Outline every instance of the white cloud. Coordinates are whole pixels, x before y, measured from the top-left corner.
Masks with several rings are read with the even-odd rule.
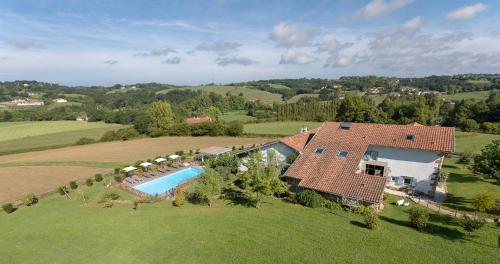
[[[112,66],[113,66],[119,63],[117,60],[109,59],[111,60],[106,60],[102,63]]]
[[[423,25],[424,21],[422,17],[420,16],[418,16],[414,18],[405,22],[403,25],[403,28],[410,29],[417,29],[421,27]]]
[[[487,9],[487,5],[481,3],[477,3],[477,4],[465,6],[462,7],[454,10],[447,14],[446,19],[449,20],[462,20],[469,19],[474,17],[481,12],[485,11]]]
[[[371,19],[379,17],[401,8],[410,4],[414,1],[412,0],[372,0],[369,2],[359,10],[355,13],[355,17],[362,19]]]
[[[180,64],[181,62],[181,58],[177,56],[174,56],[176,57],[168,58],[162,61],[162,63],[167,64]]]
[[[134,56],[139,57],[156,57],[165,56],[171,53],[176,53],[178,52],[174,49],[170,48],[163,48],[159,49],[155,49],[149,52],[139,53],[134,54]]]
[[[290,64],[303,65],[310,64],[317,61],[317,58],[307,53],[298,51],[299,52],[293,51],[287,51],[281,55],[281,59],[279,63],[282,64]]]
[[[40,43],[37,41],[31,39],[20,37],[14,37],[7,40],[7,43],[12,46],[19,49],[29,49],[44,48],[44,45]]]
[[[236,42],[232,42],[216,41],[218,42],[209,43],[205,42],[200,44],[196,47],[194,51],[214,52],[218,54],[226,54],[230,52],[234,52],[238,50],[242,45],[242,44]]]
[[[245,57],[220,57],[216,59],[217,64],[220,66],[235,65],[248,66],[254,64],[258,63],[257,62],[249,58]]]
[[[304,27],[300,25],[282,22],[273,27],[271,34],[271,39],[277,42],[278,46],[288,47],[299,46],[306,46],[310,45],[311,41],[320,33],[320,29]]]

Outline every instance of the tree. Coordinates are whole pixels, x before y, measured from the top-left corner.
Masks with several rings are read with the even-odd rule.
[[[491,178],[496,179],[500,184],[500,140],[494,140],[493,142],[487,145],[481,150],[481,154],[474,156],[474,163],[472,166],[473,172],[484,175]]]
[[[149,120],[148,131],[152,136],[158,136],[163,134],[169,127],[173,123],[174,119],[174,115],[171,107],[169,103],[162,101],[157,101],[152,103],[147,110],[146,113]]]
[[[208,115],[213,121],[217,121],[222,113],[221,112],[218,108],[214,106],[210,106],[206,111]]]
[[[214,197],[220,194],[222,190],[223,184],[223,180],[218,173],[214,169],[208,168],[200,178],[198,182],[197,190],[199,197],[206,201],[210,207],[213,203]]]
[[[479,229],[484,225],[484,221],[478,218],[474,218],[467,215],[464,215],[462,222],[461,220],[461,225],[464,229],[466,231],[470,234],[469,235],[470,237],[471,233]]]
[[[496,200],[494,195],[490,193],[481,193],[473,197],[472,202],[473,207],[478,211],[483,212],[484,212],[492,208],[495,204]]]

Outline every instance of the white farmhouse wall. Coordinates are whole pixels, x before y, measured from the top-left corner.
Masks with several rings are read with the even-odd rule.
[[[387,162],[389,169],[388,178],[393,177],[401,177],[405,176],[414,178],[413,189],[426,194],[435,189],[431,184],[434,184],[433,174],[439,170],[440,164],[440,160],[442,156],[439,152],[425,151],[405,149],[385,147],[381,146],[369,146],[368,151],[378,151],[378,161]],[[398,186],[398,183],[389,180],[388,185]]]
[[[264,161],[267,161],[268,154],[269,152],[274,151],[277,159],[281,162],[286,162],[288,157],[293,153],[295,152],[293,149],[284,144],[280,142],[279,142],[264,146],[261,150],[262,157]]]

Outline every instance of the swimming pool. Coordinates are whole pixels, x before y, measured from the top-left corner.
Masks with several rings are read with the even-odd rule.
[[[157,195],[165,193],[174,188],[178,186],[182,183],[198,176],[205,171],[202,169],[196,168],[190,167],[192,168],[187,168],[165,176],[133,187],[135,189],[150,195]]]

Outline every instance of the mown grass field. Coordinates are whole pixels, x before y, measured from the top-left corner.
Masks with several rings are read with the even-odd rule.
[[[468,99],[484,100],[488,98],[490,91],[473,91],[475,92],[470,92],[458,93],[451,95],[442,95],[442,97],[448,100],[459,101],[459,100]]]
[[[71,193],[71,201],[55,194],[42,199],[36,206],[22,207],[11,215],[0,212],[0,228],[2,235],[0,242],[0,254],[3,263],[60,263],[64,262],[79,263],[420,263],[496,263],[498,259],[498,241],[499,229],[488,223],[472,237],[467,236],[456,223],[436,215],[431,215],[431,221],[426,232],[418,232],[408,226],[408,207],[397,207],[391,204],[396,198],[390,197],[380,217],[382,226],[379,230],[372,231],[365,228],[361,216],[338,211],[330,212],[323,209],[312,209],[268,197],[260,209],[250,208],[228,200],[218,200],[213,207],[187,204],[181,208],[175,208],[168,202],[140,204],[137,210],[133,210],[130,196],[122,193],[123,201],[106,210],[95,201],[105,192],[102,183],[82,190],[87,199],[84,203],[80,191]]]
[[[297,102],[302,98],[310,97],[317,98],[319,97],[319,94],[316,94],[311,93],[307,94],[302,94],[296,95],[291,98],[286,102],[291,103],[295,103]]]
[[[244,124],[244,133],[252,134],[271,135],[291,135],[296,134],[300,132],[300,128],[305,125],[308,129],[312,129],[318,127],[323,123],[319,122],[314,122],[292,121],[288,121],[284,122],[279,122],[257,123]]]
[[[252,122],[256,120],[256,118],[252,116],[248,116],[246,113],[246,111],[230,111],[232,112],[227,112],[222,114],[219,118],[224,121],[228,122],[235,121],[240,121],[245,123],[250,122]]]
[[[254,101],[259,100],[265,103],[281,102],[282,98],[280,94],[276,94],[265,91],[258,90],[245,87],[229,86],[217,86],[191,86],[180,88],[174,88],[177,89],[183,89],[196,90],[196,91],[200,90],[204,92],[210,93],[211,92],[222,95],[226,95],[228,93],[232,95],[237,96],[241,94],[248,100]],[[175,89],[168,89],[157,92],[160,93],[166,93]]]
[[[443,204],[451,208],[466,211],[473,211],[473,207],[471,204],[472,198],[480,193],[491,193],[500,199],[500,186],[497,185],[495,180],[484,178],[478,175],[474,175],[467,167],[467,165],[458,163],[458,159],[454,158],[455,159],[446,159],[442,169],[450,174],[447,182],[448,192],[448,199]]]
[[[500,140],[500,135],[486,134],[482,133],[470,132],[466,132],[456,131],[455,140],[456,138],[456,153],[470,152],[475,153],[479,153],[482,148],[486,145],[490,143],[494,140]]]
[[[28,121],[26,122],[4,122],[0,123],[0,154],[6,154],[39,150],[61,147],[75,144],[77,140],[83,137],[98,139],[106,132],[111,130],[115,130],[125,127],[117,124],[108,124],[100,122],[57,121]]]
[[[280,84],[270,83],[272,84],[269,84],[270,87],[276,89],[282,89],[289,90],[290,88],[290,87]]]

